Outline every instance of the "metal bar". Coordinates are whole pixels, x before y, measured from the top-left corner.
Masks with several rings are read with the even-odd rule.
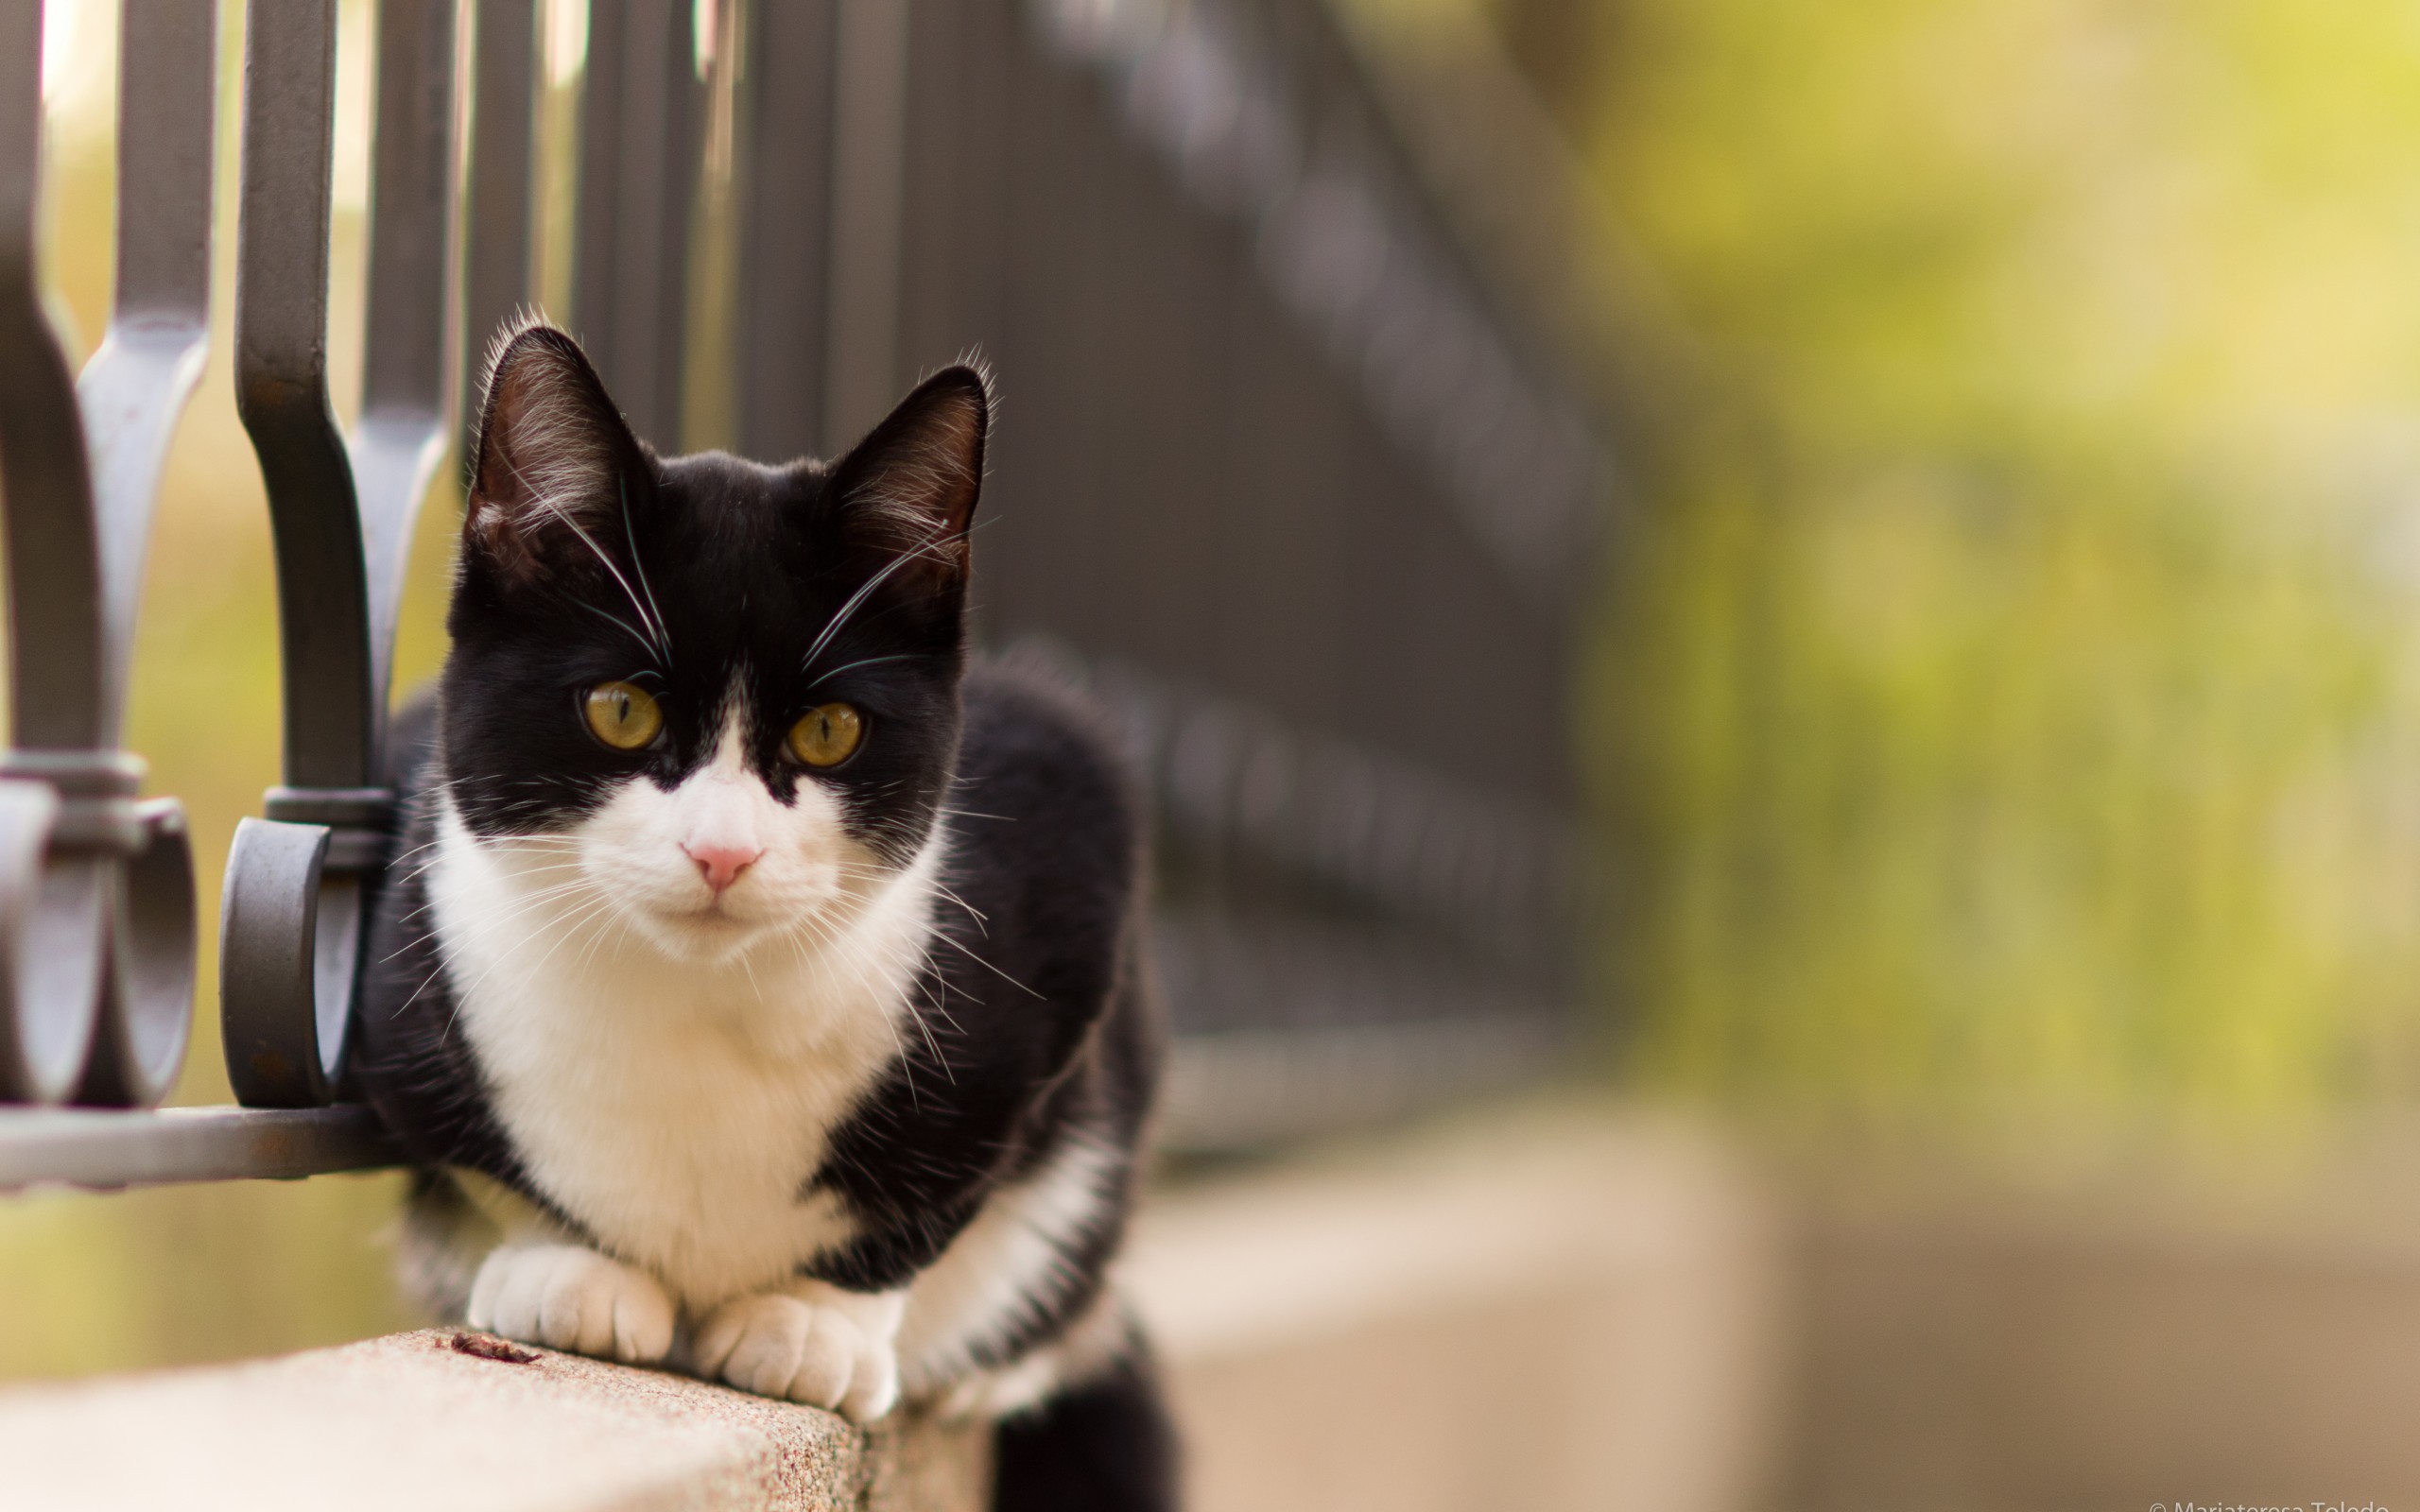
[[[60,1102],[72,1091],[82,1069],[99,1008],[100,969],[107,914],[97,864],[86,863],[62,878],[60,868],[45,865],[45,849],[57,827],[61,801],[50,784],[0,778],[0,1099],[39,1102]]]
[[[142,777],[139,761],[111,748],[115,734],[108,593],[81,419],[66,361],[41,306],[36,244],[41,142],[42,7],[37,0],[9,0],[0,6],[0,496],[5,502],[14,745],[0,771],[48,784],[53,799],[43,811],[10,804],[8,894],[19,916],[6,922],[11,947],[0,996],[0,1096],[47,1102],[70,1096],[85,1074],[108,981],[112,919],[121,904],[119,856],[143,849],[146,836],[132,799]]]
[[[39,0],[8,0],[0,6],[0,493],[4,493],[9,598],[12,735],[17,746],[87,751],[101,747],[106,727],[104,602],[87,464],[69,368],[41,307],[36,220],[40,151],[43,8]]]
[[[1161,1147],[1184,1154],[1233,1154],[1400,1120],[1453,1100],[1478,1098],[1533,1082],[1571,1053],[1569,1028],[1558,1013],[1517,1016],[1492,1013],[1411,1023],[1252,1029],[1181,1036],[1171,1046],[1162,1107]]]
[[[667,450],[678,450],[686,321],[687,267],[700,97],[695,60],[691,0],[593,0],[583,96],[579,250],[572,319],[592,359],[639,437]]]
[[[827,308],[828,337],[823,435],[827,446],[843,447],[879,421],[897,398],[900,272],[910,0],[838,0],[833,180],[828,237],[831,281]]]
[[[177,426],[201,374],[209,336],[209,264],[216,112],[217,7],[187,0],[128,0],[122,10],[119,59],[117,231],[112,314],[101,345],[79,376],[77,396],[92,457],[104,598],[103,742],[119,741],[158,486]],[[94,1053],[78,1096],[107,1106],[149,1106],[166,1095],[182,1067],[192,1026],[196,936],[190,847],[181,808],[164,799],[148,805],[143,850],[127,863],[114,919],[115,947]]]
[[[283,669],[285,784],[270,794],[270,818],[246,821],[230,857],[221,922],[221,1025],[229,1074],[239,1100],[253,1106],[303,1107],[331,1098],[343,1074],[359,896],[320,897],[331,823],[350,817],[369,829],[384,820],[386,796],[375,788],[380,707],[375,693],[367,550],[351,462],[329,398],[326,327],[334,129],[337,17],[334,0],[249,0],[247,15],[235,318],[236,401],[267,484],[276,558]],[[313,962],[325,943],[331,972],[263,973],[247,964],[297,952]],[[351,800],[351,813],[277,801],[314,793]],[[311,856],[307,867],[286,864],[296,850]]]
[[[586,43],[579,94],[578,154],[573,227],[574,252],[570,308],[562,313],[591,359],[611,379],[617,352],[613,323],[618,258],[614,239],[621,178],[617,167],[624,114],[622,100],[630,7],[619,0],[587,0]]]
[[[103,341],[79,377],[78,397],[94,462],[108,644],[103,705],[105,743],[118,739],[157,487],[179,418],[200,376],[208,339],[212,176],[216,140],[217,8],[214,0],[126,0],[120,39],[116,259],[112,315]]]
[[[1437,478],[1466,525],[1538,615],[1560,622],[1576,603],[1615,470],[1580,407],[1530,369],[1429,217],[1417,214],[1414,186],[1392,181],[1366,94],[1326,52],[1298,46],[1283,60],[1252,44],[1242,8],[1198,2],[1141,20],[1067,0],[1035,0],[1030,11],[1060,52],[1091,62],[1115,90],[1132,130],[1155,149],[1205,209],[1249,225],[1269,285],[1358,391],[1394,450]],[[1332,40],[1315,7],[1281,11],[1323,45]]]
[[[387,0],[380,6],[363,414],[348,445],[338,438],[328,400],[325,331],[336,15],[330,0],[258,0],[248,9],[244,156],[237,287],[238,405],[261,459],[275,526],[286,700],[286,785],[268,794],[266,819],[245,820],[231,854],[221,929],[222,1026],[231,1082],[248,1106],[303,1107],[342,1095],[368,870],[379,853],[392,799],[378,783],[391,650],[413,520],[449,441],[450,319],[456,61],[454,0]]]
[[[623,370],[642,386],[637,405],[625,404],[643,435],[669,452],[682,448],[681,421],[685,369],[688,283],[704,90],[697,70],[693,0],[632,0],[632,39],[643,44],[626,53],[625,122],[620,166],[627,179],[617,205],[618,280],[614,326],[624,345]]]
[[[359,494],[366,557],[372,724],[382,735],[392,647],[414,521],[451,440],[449,390],[454,347],[448,316],[454,209],[456,0],[382,0],[378,11],[377,85],[362,413],[351,440],[352,470]]]
[[[405,1157],[367,1107],[354,1106],[300,1110],[255,1109],[220,1107],[141,1112],[0,1109],[0,1191],[48,1183],[97,1188],[253,1178],[285,1179],[395,1165]]]
[[[537,8],[533,0],[490,0],[475,8],[466,215],[460,374],[457,388],[466,434],[463,455],[469,456],[468,427],[475,425],[487,349],[496,334],[530,300],[534,207],[533,170]]]
[[[236,406],[255,447],[268,497],[276,553],[285,698],[285,782],[293,787],[359,789],[372,785],[375,774],[376,716],[363,527],[344,443],[330,400],[326,331],[337,32],[337,0],[250,0],[247,9],[242,155],[234,319]]]
[[[143,850],[124,861],[103,1008],[90,1064],[76,1101],[90,1106],[141,1108],[156,1105],[172,1091],[185,1057],[192,1029],[197,969],[197,900],[190,838],[182,807],[176,799],[163,798],[144,802],[147,840]]]
[[[1564,815],[1529,798],[1444,777],[1392,752],[1305,730],[1253,704],[1220,697],[1115,661],[1082,661],[1052,642],[1035,638],[1013,644],[1010,656],[1083,689],[1115,721],[1172,835],[1200,850],[1237,853],[1368,909],[1420,923],[1422,930],[1513,967],[1556,956],[1565,939],[1585,878],[1576,837]]]
[[[742,205],[738,320],[737,441],[742,454],[769,461],[823,451],[823,401],[837,0],[768,0],[749,8],[754,33],[746,55]]]

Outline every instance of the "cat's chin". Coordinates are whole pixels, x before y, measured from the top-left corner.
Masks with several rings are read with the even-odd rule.
[[[773,933],[770,923],[743,917],[721,907],[634,910],[641,933],[663,954],[677,960],[704,966],[738,958]]]

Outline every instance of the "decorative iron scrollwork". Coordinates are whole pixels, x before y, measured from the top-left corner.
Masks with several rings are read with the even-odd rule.
[[[143,1107],[160,1101],[182,1066],[194,988],[193,878],[182,812],[173,799],[139,799],[143,763],[118,748],[142,573],[160,472],[177,420],[199,377],[206,336],[216,6],[128,0],[121,30],[117,278],[108,335],[77,382],[43,311],[36,278],[35,216],[41,136],[42,7],[38,0],[10,0],[0,8],[0,490],[6,493],[14,746],[0,763],[0,1099]]]
[[[330,405],[326,335],[337,9],[334,0],[253,0],[247,12],[236,318],[237,404],[267,482],[276,552],[285,694],[285,785],[268,794],[265,818],[245,820],[230,856],[221,929],[222,1024],[231,1080],[240,1101],[253,1107],[308,1107],[344,1097],[350,1021],[370,891],[393,817],[381,758],[393,640],[413,520],[451,441],[447,313],[455,163],[456,5],[450,0],[387,0],[379,9],[364,406],[349,438]]]

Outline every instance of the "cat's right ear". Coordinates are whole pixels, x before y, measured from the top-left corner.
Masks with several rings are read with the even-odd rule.
[[[968,569],[968,529],[979,494],[993,404],[989,378],[983,369],[961,363],[928,377],[835,466],[830,486],[845,527],[856,541],[896,560],[890,570],[902,584],[950,593],[962,590]]]
[[[601,527],[614,524],[628,472],[639,462],[638,446],[577,342],[555,327],[538,323],[520,328],[499,342],[489,367],[475,467],[464,517],[464,549],[477,553],[509,580],[524,582],[551,576],[562,565],[596,555]]]

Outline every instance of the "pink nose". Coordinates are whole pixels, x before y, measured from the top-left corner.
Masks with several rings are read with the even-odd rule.
[[[728,888],[747,868],[760,858],[763,852],[761,848],[709,841],[697,843],[684,843],[683,850],[697,865],[709,887],[717,894]]]

